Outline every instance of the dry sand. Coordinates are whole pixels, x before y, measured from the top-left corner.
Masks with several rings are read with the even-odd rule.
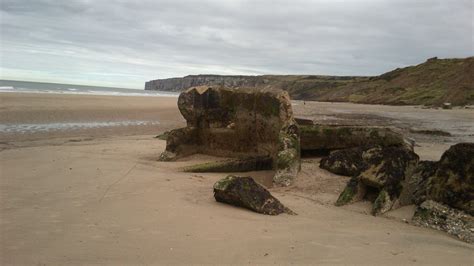
[[[412,208],[406,207],[382,217],[367,216],[368,204],[363,203],[337,208],[333,204],[348,178],[330,174],[317,166],[320,158],[304,158],[302,171],[295,185],[289,188],[270,188],[271,192],[299,215],[267,216],[215,202],[212,193],[212,184],[226,174],[195,174],[181,172],[182,166],[216,159],[208,156],[196,155],[174,163],[157,162],[156,159],[165,146],[165,141],[154,139],[154,135],[169,128],[185,125],[176,107],[176,98],[113,97],[66,95],[21,95],[1,93],[1,123],[44,123],[62,121],[94,121],[106,119],[123,119],[158,120],[162,124],[151,126],[139,126],[59,132],[48,134],[2,134],[0,201],[0,264],[175,264],[205,263],[264,264],[405,264],[474,265],[474,247],[440,232],[413,226],[399,220],[410,215]],[[424,143],[417,148],[425,158],[436,158],[448,147],[453,138],[433,139],[423,135]],[[323,104],[311,103],[302,109],[298,102],[294,109],[299,115],[319,118],[310,112],[317,112],[332,116]],[[354,114],[368,108],[361,105],[341,104],[336,110],[350,110]],[[271,172],[248,173],[268,186]],[[453,125],[464,118],[464,110],[451,110]],[[411,124],[412,118],[401,118],[402,123]],[[436,114],[447,115],[440,109]],[[364,123],[372,123],[368,117]],[[385,107],[378,107],[382,113]],[[377,113],[376,108],[369,111]]]

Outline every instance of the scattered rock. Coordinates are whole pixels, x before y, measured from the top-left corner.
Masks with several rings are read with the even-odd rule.
[[[273,167],[273,162],[271,157],[265,156],[261,156],[259,157],[252,157],[237,159],[231,159],[222,161],[214,162],[199,164],[187,167],[183,170],[186,172],[202,173],[203,172],[243,172],[265,170],[271,170]]]
[[[452,109],[452,104],[450,103],[443,103],[442,108],[445,109]]]
[[[216,201],[246,208],[259,213],[270,215],[277,215],[283,213],[296,214],[279,202],[280,201],[271,195],[264,187],[257,183],[250,177],[242,177],[230,175],[218,181],[214,185],[214,196]]]
[[[363,151],[362,153],[351,150],[355,154],[355,158],[344,157],[344,164],[337,160],[332,160],[337,167],[327,163],[327,169],[332,169],[357,172],[361,172],[349,181],[346,187],[337,200],[336,205],[339,206],[361,200],[365,197],[373,202],[372,215],[380,214],[392,209],[396,203],[399,204],[399,199],[403,186],[411,176],[418,162],[419,158],[413,151],[403,146],[392,146],[386,147],[376,146]],[[351,165],[363,165],[360,169]],[[341,167],[341,165],[346,166],[350,167]]]
[[[412,220],[414,224],[446,232],[457,237],[462,240],[469,243],[474,243],[474,234],[473,230],[474,226],[474,217],[463,212],[431,200],[427,200],[417,207],[414,216]]]
[[[420,191],[417,195],[418,199],[415,199],[419,202],[424,199],[430,199],[464,211],[471,215],[474,215],[474,143],[460,143],[450,147],[442,156],[440,160],[436,165],[436,172],[426,180],[422,188],[426,188],[426,192]]]
[[[256,89],[213,87],[194,87],[180,94],[178,101],[179,110],[187,122],[187,127],[173,130],[168,135],[166,150],[160,156],[161,161],[171,161],[195,153],[200,153],[218,156],[235,157],[252,157],[263,156],[270,157],[273,162],[273,168],[276,172],[273,182],[280,185],[289,185],[296,176],[300,168],[300,148],[299,131],[293,116],[290,99],[287,92],[274,89]]]

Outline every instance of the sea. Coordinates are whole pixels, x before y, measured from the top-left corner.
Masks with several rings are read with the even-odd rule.
[[[174,92],[154,91],[149,91],[133,89],[107,87],[76,85],[69,84],[47,83],[22,81],[4,80],[0,80],[0,93],[27,93],[62,94],[96,95],[113,96],[134,96],[157,97],[178,97],[179,93]],[[98,128],[128,126],[141,126],[158,125],[160,121],[127,120],[115,121],[110,121],[64,121],[49,123],[0,123],[0,138],[2,134],[24,134],[40,132],[52,132],[76,130]]]
[[[179,93],[175,92],[156,91],[132,89],[109,87],[90,86],[80,85],[35,82],[6,80],[0,80],[0,93],[7,93],[11,92],[22,93],[40,93],[63,94],[99,95],[110,96],[134,96],[169,97],[178,97]]]

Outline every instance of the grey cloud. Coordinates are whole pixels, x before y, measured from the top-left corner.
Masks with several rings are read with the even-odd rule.
[[[396,67],[419,63],[432,56],[447,57],[465,57],[474,55],[473,38],[473,6],[470,0],[445,1],[441,0],[403,1],[380,0],[284,1],[224,1],[216,0],[194,1],[134,1],[116,0],[102,1],[2,0],[1,7],[2,74],[6,77],[55,80],[61,82],[85,82],[95,84],[141,88],[145,80],[202,73],[231,74],[303,74],[370,75],[378,74]]]

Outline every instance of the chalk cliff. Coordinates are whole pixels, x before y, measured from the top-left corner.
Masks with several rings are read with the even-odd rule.
[[[264,84],[269,81],[265,79],[264,76],[240,76],[234,75],[230,76],[214,75],[189,75],[182,78],[173,78],[152,80],[145,83],[145,90],[175,91],[180,92],[185,90],[191,87],[200,86],[213,86],[236,87],[256,87]]]

